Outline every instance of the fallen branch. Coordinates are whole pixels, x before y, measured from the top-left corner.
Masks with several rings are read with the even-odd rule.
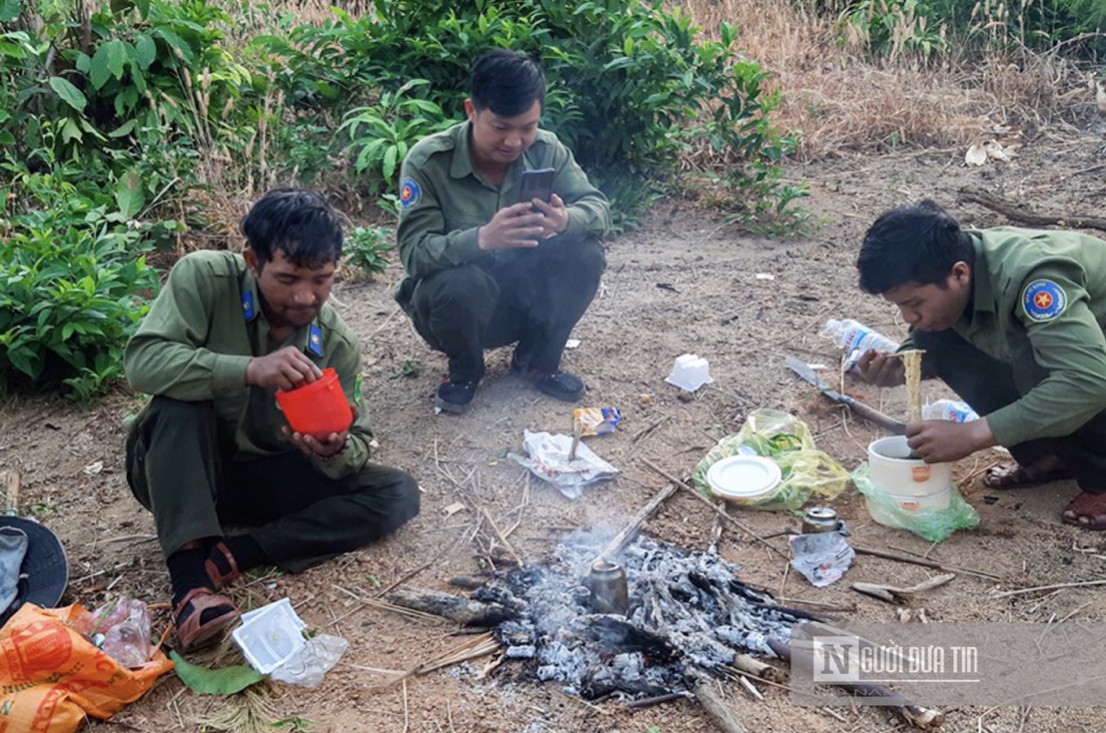
[[[506,608],[496,603],[486,603],[450,594],[423,588],[405,587],[396,589],[387,596],[387,600],[396,605],[445,618],[468,626],[494,626],[515,615]]]
[[[1074,582],[1033,587],[1003,592],[997,593],[992,596],[995,598],[1000,598],[1023,594],[1037,591],[1081,587],[1106,585],[1106,580]]]
[[[947,572],[962,573],[979,577],[994,581],[1001,581],[1002,577],[992,573],[976,569],[950,565],[922,558],[914,558],[884,550],[853,545],[854,551],[859,554],[863,554],[915,565],[941,570]]]
[[[713,688],[713,681],[704,678],[696,680],[692,686],[692,691],[703,709],[712,720],[723,733],[748,733],[747,729],[737,720],[727,706],[722,698]]]
[[[647,458],[642,457],[642,462],[647,466],[672,482],[677,486],[685,490],[725,520],[736,526],[751,537],[755,541],[759,542],[789,561],[790,557],[786,553],[774,546],[758,535],[749,527],[717,507],[708,499],[700,494],[691,487],[662,468]]]
[[[1047,226],[1056,225],[1068,228],[1091,228],[1106,231],[1106,219],[1083,215],[1068,215],[1058,214],[1048,215],[1028,213],[1028,208],[1024,203],[1007,201],[985,191],[964,187],[959,192],[964,199],[981,205],[1002,214],[1011,220],[1032,226]]]
[[[855,582],[851,584],[852,589],[862,593],[890,603],[908,603],[912,601],[915,594],[936,588],[949,582],[956,577],[954,573],[948,573],[933,577],[909,587],[902,587],[884,584],[861,582]]]
[[[828,684],[848,690],[859,696],[882,698],[890,704],[886,705],[895,710],[909,723],[924,730],[936,730],[944,723],[944,714],[937,710],[916,705],[900,694],[879,685],[868,683],[837,682]],[[813,668],[813,660],[807,650],[800,651],[784,643],[769,638],[769,645],[775,653],[790,664],[795,656],[803,655],[806,668]]]
[[[645,522],[676,492],[676,487],[673,483],[663,488],[645,505],[634,515],[629,524],[610,540],[597,556],[596,560],[609,560],[620,552],[640,531]]]

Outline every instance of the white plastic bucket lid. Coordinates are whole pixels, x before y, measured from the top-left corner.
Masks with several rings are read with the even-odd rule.
[[[718,460],[708,470],[706,479],[714,494],[723,498],[741,501],[749,501],[764,497],[772,493],[778,486],[781,480],[781,472],[779,466],[769,458],[758,456],[735,455]]]

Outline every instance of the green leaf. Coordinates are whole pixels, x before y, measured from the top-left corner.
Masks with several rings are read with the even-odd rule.
[[[125,136],[132,132],[136,126],[137,120],[133,118],[128,120],[117,128],[108,134],[108,138],[117,138]]]
[[[142,69],[146,69],[152,64],[156,57],[156,43],[151,37],[142,34],[135,37],[136,60]]]
[[[52,76],[49,80],[49,84],[56,94],[68,104],[79,112],[83,112],[87,105],[87,101],[83,93],[71,83],[62,77]]]
[[[245,665],[239,665],[218,669],[211,669],[187,662],[174,650],[169,655],[175,665],[176,674],[185,685],[197,693],[226,696],[235,694],[264,679],[264,675]]]
[[[72,140],[81,141],[83,137],[80,127],[73,118],[67,118],[61,132],[63,141],[68,142]]]
[[[125,42],[117,39],[106,42],[103,47],[106,52],[107,66],[112,75],[117,79],[121,79],[123,75],[124,65],[127,60],[127,46]]]
[[[18,18],[20,9],[20,0],[0,0],[0,22],[10,22]]]
[[[121,214],[125,220],[133,219],[141,210],[144,203],[144,190],[141,178],[137,171],[133,168],[126,171],[116,184],[115,197]]]
[[[92,58],[89,76],[91,82],[96,89],[101,89],[111,76],[108,59],[107,45],[106,44],[99,47]]]

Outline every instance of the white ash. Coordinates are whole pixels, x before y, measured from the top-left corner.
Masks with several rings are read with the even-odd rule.
[[[540,680],[561,682],[566,693],[592,699],[613,693],[635,697],[687,691],[691,668],[718,671],[732,662],[737,653],[750,652],[773,656],[768,639],[788,643],[793,624],[805,619],[791,610],[776,607],[770,596],[748,588],[737,579],[738,568],[713,553],[687,553],[672,546],[641,537],[613,560],[622,564],[626,572],[631,607],[627,616],[592,613],[590,593],[582,583],[603,544],[571,537],[554,550],[555,562],[543,568],[515,572],[475,592],[476,600],[500,602],[516,611],[518,615],[494,629],[509,658],[532,659],[530,672]]]

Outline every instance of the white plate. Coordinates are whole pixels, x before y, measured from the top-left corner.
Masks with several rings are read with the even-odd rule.
[[[758,456],[746,456],[738,455],[720,459],[711,466],[707,473],[707,481],[714,494],[726,499],[749,500],[758,498],[769,494],[777,488],[781,479],[781,472],[779,466],[769,458]]]

